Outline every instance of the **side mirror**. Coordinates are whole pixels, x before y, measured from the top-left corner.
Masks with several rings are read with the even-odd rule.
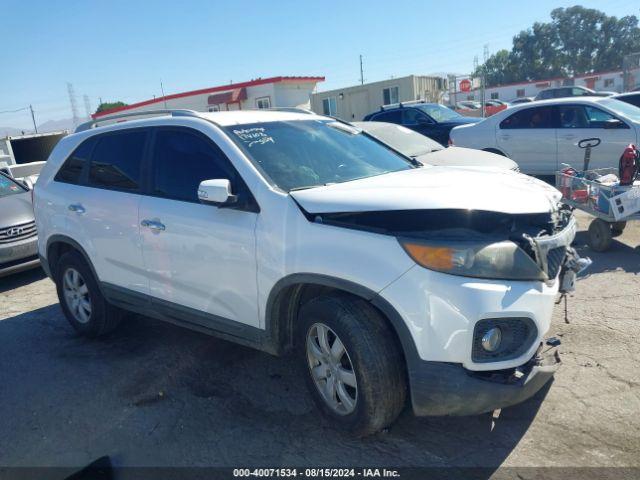
[[[227,179],[213,179],[202,181],[199,185],[197,193],[199,201],[202,203],[214,205],[219,207],[237,202],[237,196],[232,194],[230,181]]]
[[[607,129],[611,129],[624,128],[625,124],[621,121],[617,119],[609,119],[604,122],[604,128]]]

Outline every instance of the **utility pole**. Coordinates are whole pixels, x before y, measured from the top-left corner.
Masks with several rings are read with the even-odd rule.
[[[162,80],[160,79],[161,92],[162,94],[164,104],[164,108],[167,109],[167,106],[166,99],[164,91],[163,84]]]
[[[73,85],[68,81],[67,86],[70,104],[73,120],[74,128],[78,126],[79,122],[79,117],[78,113],[77,102]]]
[[[36,122],[35,118],[34,111],[31,104],[30,103],[29,107],[31,114],[34,127],[35,133],[38,133]]]
[[[362,86],[364,84],[363,67],[363,59],[362,55],[359,56],[360,64],[360,80]]]
[[[89,120],[91,119],[91,106],[89,97],[85,94],[83,97],[84,104],[86,115]]]
[[[486,115],[486,107],[485,103],[486,87],[486,65],[489,55],[488,44],[485,43],[483,53],[483,61],[481,78],[482,110],[482,117],[484,118]]]

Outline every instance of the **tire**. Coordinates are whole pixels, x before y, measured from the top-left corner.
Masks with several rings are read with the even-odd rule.
[[[622,235],[627,223],[626,221],[622,221],[620,222],[615,222],[611,224],[612,236],[614,238],[619,236]]]
[[[595,252],[603,252],[609,249],[612,241],[612,232],[611,225],[603,220],[596,217],[590,224],[588,230],[588,244]]]
[[[71,325],[79,334],[89,337],[97,337],[105,334],[117,327],[123,317],[123,311],[107,303],[100,290],[97,282],[91,270],[82,256],[77,252],[73,251],[64,254],[59,260],[55,268],[55,280],[59,301],[64,314]]]
[[[395,335],[379,312],[367,302],[355,297],[340,294],[316,297],[303,305],[299,312],[296,344],[300,361],[303,366],[306,383],[317,406],[335,425],[358,436],[365,436],[376,432],[392,424],[404,407],[407,391],[405,364],[401,351],[395,340]],[[339,357],[326,353],[333,347],[334,351],[340,351],[336,342],[342,342],[345,352]],[[322,349],[322,328],[326,328],[327,348]],[[318,352],[325,357],[323,362],[318,361]],[[332,381],[333,389],[327,387]]]

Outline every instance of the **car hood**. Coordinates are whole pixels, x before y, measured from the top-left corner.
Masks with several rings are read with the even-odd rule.
[[[11,195],[4,197],[0,197],[0,228],[4,228],[34,221],[34,216],[30,193],[26,192],[21,194]]]
[[[513,171],[462,167],[427,166],[422,168],[406,170],[335,184],[289,192],[295,200],[307,213],[326,213],[438,209],[463,209],[499,212],[512,214],[549,212],[555,209],[561,198],[560,192],[542,181]]]
[[[492,167],[510,170],[518,168],[517,163],[508,158],[497,154],[474,149],[458,147],[450,147],[441,150],[414,157],[419,161],[424,164],[435,166],[462,166],[485,167]]]

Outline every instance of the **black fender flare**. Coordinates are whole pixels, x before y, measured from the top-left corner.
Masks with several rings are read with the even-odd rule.
[[[407,364],[407,368],[411,371],[411,367],[419,358],[416,346],[412,336],[405,322],[395,308],[385,299],[376,292],[357,283],[340,278],[322,274],[310,273],[296,273],[285,276],[277,282],[270,291],[265,310],[265,330],[272,335],[279,331],[276,300],[283,290],[296,284],[308,284],[329,287],[349,293],[368,301],[388,319],[400,342]]]

